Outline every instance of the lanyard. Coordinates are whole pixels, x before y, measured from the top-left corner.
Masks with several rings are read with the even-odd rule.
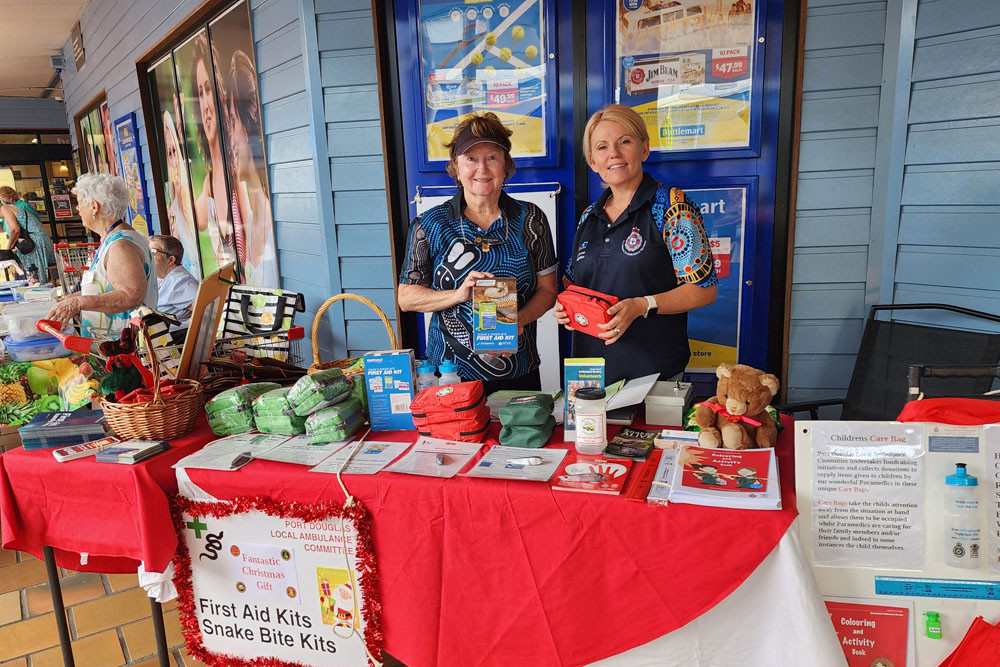
[[[100,245],[95,255],[95,258],[92,264],[92,268],[97,265],[106,249],[106,243],[112,236],[112,234],[117,227],[125,224],[123,220],[119,220],[109,227],[106,233],[103,237]]]

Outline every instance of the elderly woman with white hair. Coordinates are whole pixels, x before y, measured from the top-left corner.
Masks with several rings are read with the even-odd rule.
[[[85,227],[101,237],[101,242],[89,270],[84,273],[81,283],[81,293],[63,297],[49,313],[48,318],[65,322],[79,314],[84,330],[95,329],[116,334],[127,324],[129,312],[143,304],[154,309],[157,304],[157,280],[154,263],[147,239],[122,219],[126,211],[128,199],[128,188],[122,178],[105,174],[87,174],[80,177],[73,191],[78,199],[77,209]]]

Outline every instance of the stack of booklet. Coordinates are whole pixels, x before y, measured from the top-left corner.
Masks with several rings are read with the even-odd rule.
[[[673,469],[668,494],[669,502],[748,509],[776,510],[781,509],[781,498],[776,458],[773,448],[737,450],[703,448],[695,446],[683,446],[679,451],[676,464]]]
[[[67,412],[38,412],[31,421],[18,429],[23,448],[27,450],[70,446],[92,441],[105,437],[105,416],[102,410],[80,410]]]
[[[97,462],[105,462],[129,464],[137,463],[169,449],[169,441],[161,440],[128,440],[104,449],[97,453],[96,458]]]

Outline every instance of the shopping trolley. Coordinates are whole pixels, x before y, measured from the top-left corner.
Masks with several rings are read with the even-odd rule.
[[[92,243],[62,243],[54,245],[58,274],[64,296],[80,291],[83,272],[89,269],[100,244],[95,242]]]

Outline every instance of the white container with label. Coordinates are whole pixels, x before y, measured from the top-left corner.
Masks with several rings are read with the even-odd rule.
[[[578,453],[586,455],[597,455],[603,453],[607,445],[605,390],[602,388],[585,387],[575,390],[575,410],[576,432],[575,448]]]
[[[956,473],[946,477],[945,502],[945,532],[946,546],[945,561],[949,566],[970,569],[979,568],[981,563],[982,532],[977,477],[968,474],[964,463],[956,463]]]

